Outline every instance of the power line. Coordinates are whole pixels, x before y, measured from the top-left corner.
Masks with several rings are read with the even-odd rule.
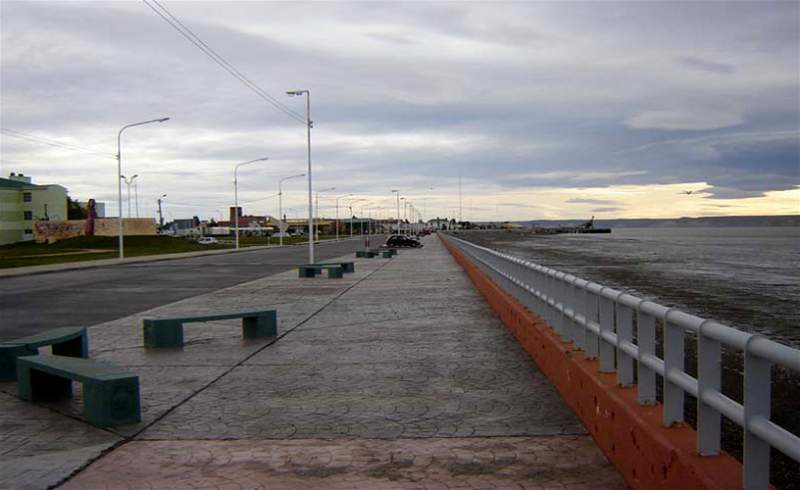
[[[141,0],[145,4],[167,23],[221,67],[264,100],[278,110],[295,120],[304,124],[307,124],[306,118],[293,110],[265,91],[254,82],[247,77],[233,65],[220,55],[216,53],[213,49],[190,29],[186,26],[164,6],[156,0]]]
[[[68,149],[85,153],[106,156],[110,156],[116,158],[116,154],[95,151],[85,147],[61,142],[47,138],[21,132],[7,128],[0,128],[0,132],[8,136],[9,136],[37,143],[60,148]]]

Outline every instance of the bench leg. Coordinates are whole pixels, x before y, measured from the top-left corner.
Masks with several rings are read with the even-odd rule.
[[[0,346],[0,381],[15,381],[17,378],[17,358],[23,356],[38,355],[38,349],[30,349],[23,345],[8,345],[6,346]]]
[[[343,278],[343,271],[341,267],[337,268],[328,268],[327,270],[327,274],[328,278]]]
[[[52,345],[52,354],[57,355],[72,357],[88,358],[88,336],[84,330],[83,334],[79,337],[60,343]]]
[[[143,322],[143,334],[145,347],[150,348],[171,348],[182,347],[184,343],[183,330],[183,326],[181,322],[165,320],[149,320],[145,319]]]
[[[141,421],[141,412],[138,376],[130,378],[103,382],[88,382],[83,385],[84,405],[84,415],[87,421],[93,425],[103,427],[137,423]]]
[[[18,371],[18,394],[20,398],[30,401],[52,401],[64,398],[68,398],[72,396],[72,382],[70,379],[57,376],[34,369],[32,369],[28,366],[21,366]]]
[[[277,336],[277,315],[275,310],[255,317],[244,317],[242,320],[242,330],[244,338],[249,338],[272,337]]]
[[[317,275],[317,270],[312,268],[305,268],[301,267],[300,269],[299,267],[299,277],[304,278],[313,278]]]

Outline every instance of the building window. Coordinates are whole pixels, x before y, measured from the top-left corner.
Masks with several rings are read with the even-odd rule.
[[[32,193],[30,192],[23,192],[23,201],[26,202],[31,202],[32,200]]]
[[[29,221],[33,219],[32,211],[24,211],[24,220]]]
[[[32,234],[32,229],[25,229],[24,232],[24,234],[28,235]]]

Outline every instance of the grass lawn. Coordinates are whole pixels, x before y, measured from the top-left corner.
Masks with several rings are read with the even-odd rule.
[[[92,237],[77,237],[56,242],[52,244],[40,244],[33,242],[23,242],[0,246],[0,268],[8,268],[61,263],[114,258],[117,256],[117,237],[96,236]],[[164,236],[134,236],[125,236],[124,243],[126,257],[213,250],[218,249],[231,248],[228,244],[201,245],[187,239]]]

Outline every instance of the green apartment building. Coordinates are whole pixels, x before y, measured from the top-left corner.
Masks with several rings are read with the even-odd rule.
[[[30,177],[20,174],[11,173],[9,178],[0,178],[0,245],[33,239],[33,232],[34,222],[38,220],[67,220],[67,190],[62,186],[53,184],[43,185],[32,184]]]

